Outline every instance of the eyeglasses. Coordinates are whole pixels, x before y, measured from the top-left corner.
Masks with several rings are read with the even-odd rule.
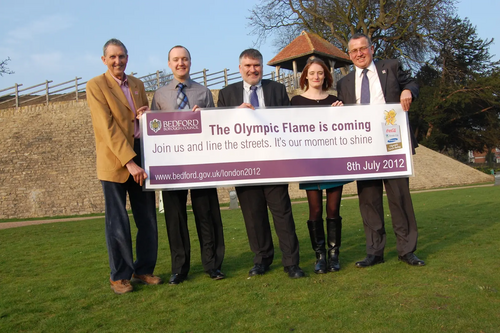
[[[354,49],[349,51],[349,54],[353,55],[358,54],[358,52],[364,53],[369,47],[367,46],[363,46],[358,49]]]

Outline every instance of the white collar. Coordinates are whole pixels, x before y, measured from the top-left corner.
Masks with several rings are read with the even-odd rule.
[[[376,67],[373,61],[371,63],[366,69],[368,69],[369,72],[376,72]],[[363,69],[359,68],[360,67],[355,66],[356,72],[356,77],[361,77],[362,75]]]
[[[250,87],[253,86],[249,84],[245,81],[243,81],[243,84],[244,90],[249,91],[250,91]],[[255,85],[258,88],[262,86],[261,81],[259,81],[259,83]]]

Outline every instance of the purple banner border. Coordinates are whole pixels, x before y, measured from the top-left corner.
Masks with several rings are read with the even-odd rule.
[[[409,170],[408,162],[405,154],[394,154],[396,155],[368,156],[344,158],[310,159],[263,161],[254,161],[208,164],[172,166],[149,166],[149,177],[151,185],[160,185],[200,183],[226,182],[230,181],[237,185],[239,180],[247,184],[249,180],[255,179],[255,183],[261,183],[261,179],[268,179],[316,177],[334,176],[344,176],[341,180],[354,180],[365,174],[390,173],[403,173]]]

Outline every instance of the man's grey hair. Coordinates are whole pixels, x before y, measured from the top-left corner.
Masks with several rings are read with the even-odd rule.
[[[117,46],[122,47],[125,53],[125,55],[128,55],[128,53],[127,49],[123,43],[119,40],[115,38],[112,38],[105,43],[103,49],[103,55],[106,56],[106,52],[109,45],[113,45]]]
[[[356,33],[348,40],[350,41],[355,39],[366,38],[367,42],[368,42],[368,46],[371,47],[372,45],[371,39],[366,35],[362,33]]]
[[[259,63],[263,63],[263,57],[261,53],[258,50],[250,48],[251,49],[247,49],[242,52],[239,57],[240,63],[242,59],[246,57],[247,58],[258,60],[261,62]]]

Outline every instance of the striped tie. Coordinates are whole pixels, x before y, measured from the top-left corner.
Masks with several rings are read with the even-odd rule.
[[[177,86],[178,90],[177,99],[177,109],[183,110],[185,109],[189,109],[188,99],[186,95],[183,91],[183,89],[185,86],[184,84],[180,83]]]

